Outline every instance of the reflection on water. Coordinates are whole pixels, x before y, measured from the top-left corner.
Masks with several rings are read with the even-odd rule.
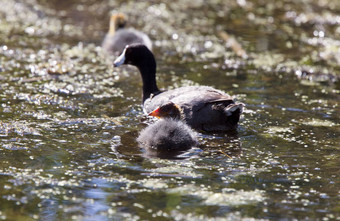
[[[107,220],[192,220],[225,219],[236,220],[244,218],[265,219],[316,219],[331,220],[339,217],[339,150],[340,146],[339,79],[339,1],[306,1],[302,2],[278,1],[272,3],[256,1],[216,1],[206,2],[181,0],[173,3],[141,1],[92,1],[80,3],[76,1],[8,1],[2,3],[0,10],[0,143],[0,219],[17,220],[39,219],[44,220],[62,219]],[[106,57],[99,46],[107,30],[110,10],[120,10],[130,17],[130,25],[149,34],[155,45],[155,54],[158,64],[158,82],[161,87],[168,88],[190,85],[209,85],[228,92],[247,105],[236,134],[199,134],[200,145],[172,159],[149,158],[136,140],[140,131],[150,122],[144,121],[141,106],[141,80],[137,70],[130,67],[117,70],[112,68],[113,57]],[[244,49],[248,57],[236,55]],[[235,40],[238,45],[230,45]]]

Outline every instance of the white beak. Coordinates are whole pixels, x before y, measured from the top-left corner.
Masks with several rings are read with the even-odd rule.
[[[122,65],[123,63],[124,65],[125,57],[126,48],[125,48],[121,55],[114,61],[113,65],[114,67],[118,67]]]

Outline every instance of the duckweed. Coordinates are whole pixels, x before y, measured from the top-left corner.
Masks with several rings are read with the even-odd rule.
[[[1,3],[0,11],[0,201],[0,219],[25,220],[79,219],[104,220],[219,220],[312,219],[333,220],[339,217],[339,91],[340,44],[339,37],[339,1],[323,0],[309,0],[301,2],[283,1],[214,1],[182,0],[175,2],[151,1],[48,1],[36,0],[20,1],[8,0]],[[157,80],[164,89],[190,85],[210,85],[228,92],[246,105],[238,131],[230,134],[199,134],[200,145],[175,159],[148,158],[135,140],[139,133],[152,119],[145,119],[141,106],[141,80],[137,70],[130,67],[115,70],[111,64],[115,58],[104,53],[100,47],[101,41],[108,29],[109,14],[113,11],[119,11],[128,15],[130,25],[148,34],[154,42],[158,68]]]

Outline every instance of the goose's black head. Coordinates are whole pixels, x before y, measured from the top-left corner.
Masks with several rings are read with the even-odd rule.
[[[124,64],[129,64],[138,67],[139,69],[146,65],[149,66],[156,66],[154,57],[151,51],[143,44],[136,43],[138,44],[135,44],[127,45],[122,53],[114,62],[114,67],[118,67]]]
[[[143,82],[143,102],[148,98],[149,98],[151,94],[155,94],[159,92],[156,82],[156,62],[154,57],[151,51],[143,44],[130,44],[132,45],[127,45],[122,53],[114,62],[113,66],[118,67],[125,64],[129,64],[135,66],[139,69]]]

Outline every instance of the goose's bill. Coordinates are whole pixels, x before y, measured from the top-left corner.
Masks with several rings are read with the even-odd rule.
[[[124,64],[125,60],[125,54],[126,48],[125,48],[121,55],[114,61],[113,65],[114,67],[118,67]]]
[[[160,116],[161,114],[159,110],[161,108],[158,108],[148,114],[149,116],[153,116],[158,118],[162,117]]]

